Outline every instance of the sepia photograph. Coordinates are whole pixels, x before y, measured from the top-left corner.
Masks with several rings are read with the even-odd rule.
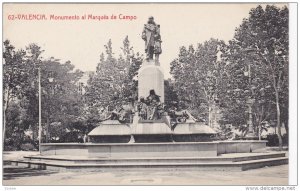
[[[297,151],[297,140],[290,141],[290,136],[296,137],[297,123],[291,121],[291,115],[296,116],[289,108],[297,106],[297,100],[290,100],[292,91],[297,93],[297,87],[291,86],[290,67],[297,68],[297,62],[291,62],[290,50],[290,3],[273,3],[255,2],[249,3],[76,3],[31,3],[3,2],[2,7],[2,152],[2,185],[7,190],[15,190],[16,186],[104,186],[153,185],[244,186],[244,190],[294,190],[290,169],[297,169],[297,156],[289,153]]]

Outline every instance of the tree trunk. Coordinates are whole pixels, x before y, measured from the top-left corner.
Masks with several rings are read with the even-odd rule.
[[[258,127],[258,137],[260,141],[261,139],[261,124],[259,124]]]
[[[277,118],[277,127],[276,127],[278,130],[278,134],[277,132],[279,143],[279,149],[281,152],[283,144],[281,132],[281,127],[280,116],[280,112],[279,99],[278,90],[275,91],[276,100],[276,104]]]
[[[9,101],[9,90],[6,90],[5,95],[5,101],[3,113],[3,133],[2,131],[3,135],[3,140],[2,138],[3,146],[3,151],[4,149],[5,140],[6,136],[5,138],[6,130],[6,117]]]
[[[288,120],[284,120],[284,122],[283,122],[285,127],[287,139],[287,145],[289,148],[289,131],[288,124]]]
[[[3,140],[2,138],[3,144],[3,151],[4,149],[5,140],[6,126],[6,113],[7,107],[5,103],[3,114],[3,133],[2,131],[3,135]]]
[[[49,116],[47,116],[46,123],[46,143],[50,142],[49,141],[49,128],[50,122],[49,124],[50,119],[49,121]]]
[[[213,128],[212,125],[212,108],[210,103],[209,102],[208,111],[209,109],[208,123],[209,127]]]

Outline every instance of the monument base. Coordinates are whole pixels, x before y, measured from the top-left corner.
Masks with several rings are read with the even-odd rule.
[[[145,173],[145,171],[165,172],[168,171],[182,171],[188,173],[192,171],[240,171],[276,165],[288,164],[288,158],[284,152],[270,152],[266,153],[223,154],[215,157],[204,156],[206,157],[188,157],[184,156],[180,157],[156,157],[122,158],[89,158],[82,156],[72,156],[66,155],[56,156],[58,155],[46,156],[36,155],[30,156],[26,156],[22,159],[5,161],[7,164],[42,170],[65,171],[74,171],[78,172],[89,171],[99,171],[103,172],[103,170],[108,171],[132,171],[136,172],[139,171]]]
[[[176,142],[202,142],[213,141],[216,133],[213,129],[206,125],[202,123],[195,122],[191,120],[192,121],[182,123],[178,123],[174,128],[173,133],[173,140]]]
[[[133,123],[131,127],[131,132],[133,136],[136,143],[149,143],[154,142],[152,143],[163,142],[173,142],[172,135],[173,133],[170,127],[169,128],[169,123],[165,115],[163,118],[158,120],[145,120],[139,119],[138,118],[137,123]]]
[[[237,153],[265,152],[266,145],[266,141],[215,141],[211,142],[185,142],[177,143],[179,142],[159,143],[111,143],[107,144],[95,143],[49,143],[41,144],[41,155],[60,155],[83,156],[94,157],[117,158],[126,158],[161,157],[201,157],[216,156],[220,154]]]
[[[192,170],[235,171],[246,170],[268,166],[286,164],[288,163],[288,157],[286,157],[284,152],[270,152],[266,151],[266,141],[218,141],[214,142],[178,143],[124,143],[116,144],[112,143],[108,144],[76,143],[55,143],[41,144],[41,155],[28,156],[23,159],[5,161],[11,165],[24,166],[30,168],[45,169],[63,171],[68,170],[81,172],[84,170],[118,170],[116,171],[125,170],[143,170],[165,171],[172,170]]]
[[[173,141],[178,142],[209,142],[213,141],[214,135],[206,134],[192,134],[188,135],[182,134],[177,134],[172,136]]]
[[[99,126],[95,128],[88,134],[89,138],[89,142],[96,143],[127,143],[130,141],[131,135],[130,126],[127,124],[123,124],[118,121],[118,120],[106,120],[108,121],[103,121]]]
[[[258,136],[254,135],[256,134],[252,132],[253,133],[249,133],[243,138],[246,140],[258,140]]]
[[[136,143],[149,143],[154,142],[152,143],[161,142],[173,142],[173,140],[172,135],[168,134],[154,134],[150,135],[134,135],[135,144]]]
[[[103,136],[100,135],[96,136],[90,136],[89,141],[92,143],[128,143],[130,141],[131,137],[130,135],[107,135]]]

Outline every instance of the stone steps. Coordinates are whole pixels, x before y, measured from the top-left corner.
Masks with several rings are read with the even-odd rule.
[[[28,167],[38,169],[43,169],[61,171],[71,170],[72,171],[79,171],[86,170],[90,171],[107,170],[137,170],[139,169],[156,170],[160,169],[165,170],[207,170],[230,171],[240,171],[269,166],[279,165],[288,163],[288,159],[285,155],[285,153],[273,153],[269,154],[260,154],[251,156],[235,157],[224,157],[226,156],[203,158],[172,158],[130,159],[65,159],[61,158],[51,159],[44,157],[34,157],[34,160],[29,160],[27,157],[22,160],[10,160],[11,165]]]
[[[68,156],[27,156],[23,158],[31,161],[42,161],[47,162],[62,161],[66,163],[85,164],[85,163],[96,164],[129,164],[152,163],[207,163],[213,163],[234,162],[245,161],[262,159],[282,157],[285,157],[285,153],[266,153],[262,154],[258,153],[254,155],[242,156],[234,156],[236,157],[230,156],[222,155],[218,157],[182,157],[152,158],[73,158],[68,158]]]

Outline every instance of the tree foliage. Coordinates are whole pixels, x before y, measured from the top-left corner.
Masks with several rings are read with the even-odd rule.
[[[142,63],[143,59],[139,53],[134,53],[129,41],[127,36],[123,42],[123,47],[121,48],[123,53],[117,59],[114,55],[112,47],[112,42],[110,39],[105,47],[107,54],[101,53],[100,57],[100,61],[97,66],[95,75],[90,76],[86,90],[85,96],[88,104],[90,108],[94,108],[92,113],[95,112],[95,108],[104,108],[108,111],[120,104],[126,102],[130,102],[130,100],[135,100],[137,96],[137,77],[138,70]]]
[[[199,118],[206,118],[209,122],[209,126],[214,126],[211,120],[215,111],[221,111],[220,121],[220,125],[231,124],[247,134],[248,127],[250,106],[252,111],[253,123],[255,130],[258,135],[261,133],[261,129],[268,124],[272,124],[275,120],[278,131],[280,146],[281,144],[281,123],[285,124],[286,129],[288,129],[288,55],[289,51],[288,46],[288,7],[279,8],[272,5],[266,5],[265,9],[260,6],[252,9],[249,13],[249,17],[244,19],[241,24],[235,31],[234,38],[227,43],[214,39],[210,40],[198,45],[196,49],[192,46],[180,48],[178,57],[171,62],[171,70],[178,98],[181,102],[181,107],[194,111],[193,114]]]
[[[236,30],[234,39],[229,42],[228,51],[226,56],[231,64],[232,70],[237,75],[232,75],[232,79],[233,83],[231,85],[237,96],[241,98],[249,98],[254,99],[253,109],[255,110],[254,116],[258,127],[265,120],[276,120],[280,145],[282,145],[281,132],[281,119],[287,120],[287,116],[281,114],[283,108],[287,113],[288,97],[288,57],[289,53],[288,42],[288,7],[279,8],[275,6],[267,5],[265,9],[259,6],[251,10],[248,18],[244,19],[242,23]],[[243,76],[242,71],[247,71],[248,75]],[[249,69],[245,68],[249,65],[251,76],[249,77]],[[250,78],[247,85],[246,79],[243,78]],[[275,116],[273,111],[276,111]],[[241,101],[241,99],[236,100]]]
[[[69,62],[62,64],[58,60],[53,58],[47,59],[42,58],[43,49],[35,44],[30,44],[25,50],[15,50],[8,40],[4,42],[4,50],[3,54],[4,60],[4,81],[3,79],[5,105],[4,110],[5,115],[3,127],[6,136],[5,140],[16,142],[22,140],[25,136],[24,132],[30,129],[33,133],[33,140],[37,139],[38,112],[38,68],[40,68],[41,74],[42,115],[42,126],[48,131],[46,135],[51,136],[51,131],[50,124],[54,122],[59,122],[64,124],[63,128],[68,128],[73,121],[80,115],[80,96],[77,90],[77,82],[83,74],[78,70],[74,70],[74,66]],[[20,138],[18,139],[12,139],[16,131]]]
[[[181,46],[178,58],[171,62],[171,73],[174,79],[175,87],[178,94],[178,98],[181,102],[181,107],[190,110],[196,117],[208,120],[209,122],[209,116],[214,106],[219,103],[223,89],[225,79],[227,75],[225,70],[226,66],[222,61],[220,57],[225,45],[224,42],[216,39],[211,39],[203,43],[199,43],[196,50],[192,45],[187,48]]]

